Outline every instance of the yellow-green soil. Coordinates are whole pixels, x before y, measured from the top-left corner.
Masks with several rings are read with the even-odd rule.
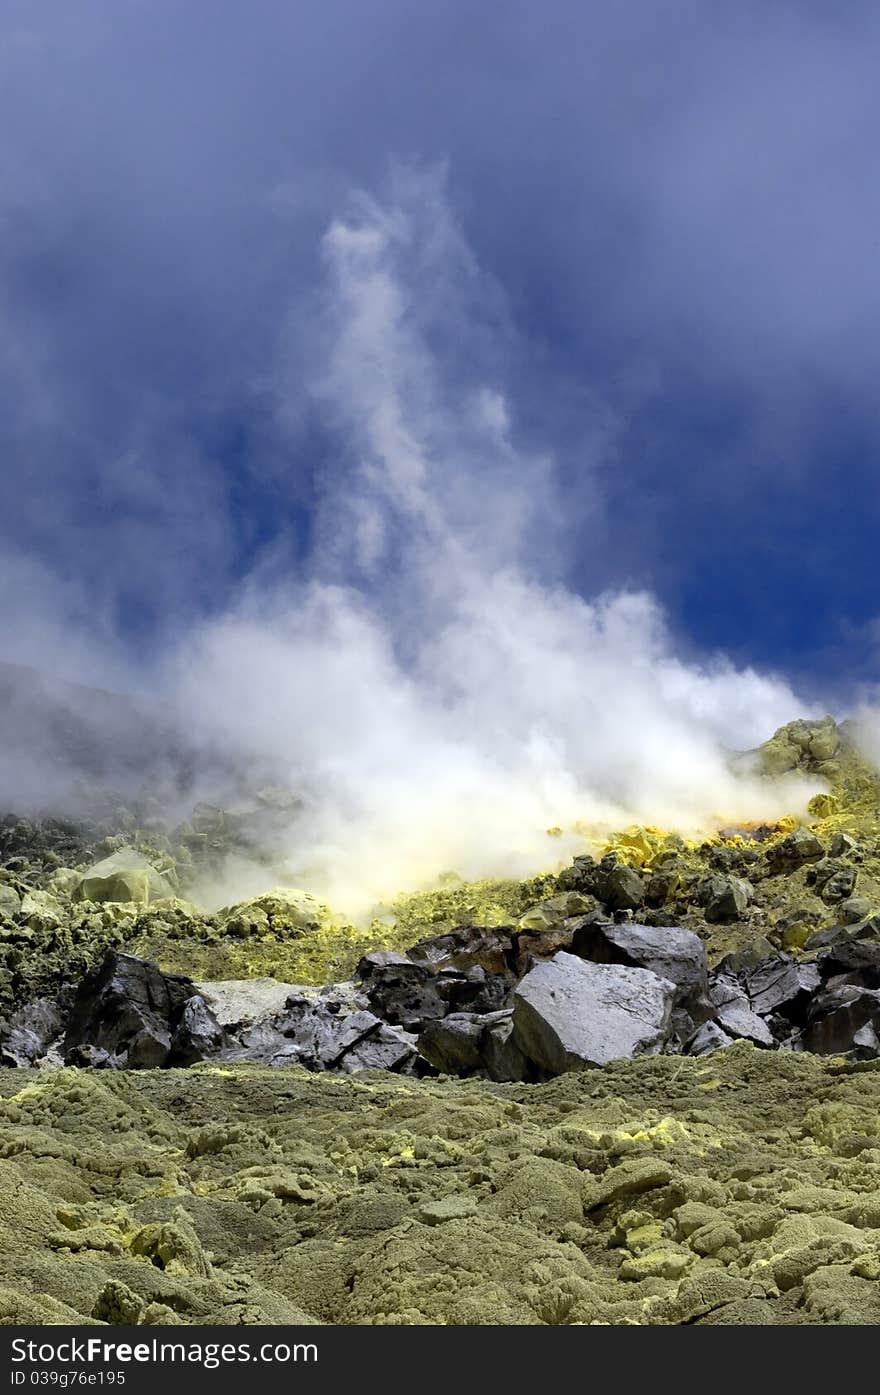
[[[134,1073],[10,1070],[0,1072],[0,1308],[3,1322],[526,1324],[878,1323],[880,1313],[880,1067],[756,1050],[741,1043],[704,1059],[663,1057],[623,1062],[534,1087],[442,1079],[421,1081],[371,1073],[353,1078],[244,1066]]]

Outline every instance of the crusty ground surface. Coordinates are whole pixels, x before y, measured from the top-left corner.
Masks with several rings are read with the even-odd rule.
[[[758,1050],[742,1043],[706,1058],[660,1057],[624,1062],[534,1086],[373,1074],[345,1077],[249,1066],[204,1066],[164,1072],[0,1071],[0,1318],[1,1322],[445,1324],[880,1323],[880,1066]]]

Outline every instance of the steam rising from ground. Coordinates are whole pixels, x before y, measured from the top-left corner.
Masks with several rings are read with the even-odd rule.
[[[568,550],[590,548],[589,532],[572,538],[550,454],[520,446],[502,379],[516,342],[496,290],[478,268],[450,214],[441,177],[399,173],[387,205],[360,196],[324,236],[325,290],[309,324],[311,402],[333,434],[332,466],[325,467],[308,581],[284,581],[285,558],[267,558],[232,612],[192,633],[165,665],[165,688],[184,715],[196,714],[202,736],[302,795],[306,806],[290,825],[286,863],[277,875],[320,892],[341,910],[357,915],[392,894],[430,883],[447,869],[466,877],[527,874],[555,864],[584,845],[575,824],[613,827],[642,820],[694,831],[739,818],[768,818],[804,803],[804,786],[775,786],[731,774],[726,753],[756,745],[786,720],[811,713],[783,681],[713,659],[703,664],[679,660],[657,603],[645,593],[601,594],[588,601],[563,584]],[[209,893],[218,903],[266,884],[266,873],[241,866]],[[288,345],[278,381],[279,416],[294,411],[293,377],[305,360]],[[592,507],[592,528],[605,526],[593,467],[604,446],[598,426],[594,457],[583,460],[583,496]]]

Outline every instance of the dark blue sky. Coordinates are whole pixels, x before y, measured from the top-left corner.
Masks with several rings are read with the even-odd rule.
[[[134,652],[147,652],[191,619],[223,610],[241,581],[268,556],[297,576],[310,570],[314,506],[343,446],[307,385],[319,347],[323,233],[358,186],[382,199],[392,166],[446,166],[449,204],[482,276],[465,336],[452,313],[431,316],[432,344],[452,388],[491,363],[505,390],[519,447],[553,453],[567,522],[562,572],[585,596],[620,586],[649,587],[665,605],[683,653],[720,649],[828,692],[878,680],[880,624],[874,579],[878,517],[880,242],[880,12],[870,3],[738,3],[429,0],[214,0],[213,4],[112,0],[72,8],[65,0],[7,0],[0,22],[0,456],[5,498],[0,522],[9,656],[30,653],[21,638],[41,605]]]

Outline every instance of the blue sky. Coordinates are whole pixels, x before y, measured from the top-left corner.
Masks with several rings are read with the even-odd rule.
[[[681,656],[715,652],[789,676],[803,693],[842,694],[877,679],[879,623],[874,583],[878,514],[880,235],[878,149],[880,13],[865,3],[703,4],[664,0],[606,3],[361,0],[188,4],[163,0],[98,0],[87,6],[6,2],[0,27],[0,458],[6,486],[0,534],[11,611],[8,652],[34,658],[33,635],[51,635],[50,611],[100,651],[154,657],[190,624],[225,612],[254,574],[303,578],[327,570],[326,535],[345,515],[339,492],[327,523],[327,493],[353,443],[313,381],[327,331],[326,231],[360,189],[387,207],[396,170],[432,171],[465,251],[448,306],[428,285],[430,253],[409,253],[405,303],[442,378],[448,411],[474,376],[499,387],[520,458],[553,457],[556,529],[535,511],[533,535],[547,528],[541,575],[589,598],[612,588],[647,588],[664,609]],[[379,594],[394,568],[388,559],[356,583]],[[345,546],[335,546],[336,574],[351,580]],[[481,468],[464,475],[479,510]]]

